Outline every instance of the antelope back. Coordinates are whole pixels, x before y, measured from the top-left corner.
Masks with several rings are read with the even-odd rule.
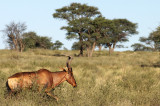
[[[33,84],[37,84],[39,86],[52,86],[53,82],[53,80],[51,72],[45,69],[41,69],[36,72],[25,72],[17,73],[8,78],[8,85],[11,90],[14,91],[18,89],[27,88],[29,88],[33,86]]]

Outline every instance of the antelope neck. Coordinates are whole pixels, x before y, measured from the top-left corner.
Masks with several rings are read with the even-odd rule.
[[[65,78],[67,74],[66,72],[62,71],[58,72],[54,72],[52,73],[53,79],[53,83],[54,87],[55,87],[65,81],[66,81],[66,78]],[[65,79],[65,80],[64,81],[64,79]]]

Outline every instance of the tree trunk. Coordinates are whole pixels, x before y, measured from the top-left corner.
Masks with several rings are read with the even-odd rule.
[[[94,42],[91,49],[92,49],[90,55],[91,58],[96,45],[96,42]]]
[[[93,44],[94,45],[89,46],[87,49],[87,53],[88,57],[92,57],[94,49],[95,49],[96,43],[95,41]]]
[[[113,44],[112,52],[114,52],[115,47],[116,43]]]
[[[116,43],[112,44],[108,44],[109,50],[109,54],[110,56],[112,52],[113,54],[115,47]],[[112,46],[113,44],[113,48]]]
[[[99,50],[100,52],[102,48],[102,46],[101,45],[98,46]]]
[[[90,51],[88,46],[87,48],[87,56],[89,57],[90,52],[89,54]]]
[[[20,42],[20,52],[23,52],[24,48],[24,46],[23,42]]]
[[[109,50],[109,55],[111,55],[114,51],[114,47],[113,49],[110,45]]]
[[[14,48],[17,52],[18,50],[18,46],[17,39],[16,41],[14,37],[12,40],[14,45]]]
[[[83,45],[81,44],[80,48],[80,52],[79,56],[83,56]]]
[[[110,49],[112,49],[110,45],[109,48],[109,55],[111,55],[112,50]]]

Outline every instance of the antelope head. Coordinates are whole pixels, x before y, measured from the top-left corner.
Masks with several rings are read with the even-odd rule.
[[[65,68],[62,70],[66,72],[66,76],[65,77],[67,82],[73,86],[73,87],[77,87],[76,81],[75,81],[73,73],[72,68],[70,64],[73,58],[70,56],[68,56],[68,59],[66,63],[66,68]]]

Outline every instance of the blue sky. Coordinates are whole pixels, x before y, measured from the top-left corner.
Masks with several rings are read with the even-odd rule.
[[[35,31],[38,35],[52,37],[52,41],[54,42],[57,40],[59,40],[65,44],[63,45],[69,49],[70,49],[74,40],[69,41],[65,39],[66,35],[66,31],[62,30],[60,30],[61,27],[66,25],[66,22],[58,19],[54,19],[52,16],[56,9],[66,6],[73,2],[84,3],[89,4],[87,5],[98,7],[103,16],[109,19],[121,18],[125,18],[131,21],[131,22],[138,23],[138,28],[139,34],[133,36],[129,38],[129,42],[125,43],[124,45],[129,47],[130,48],[116,49],[117,50],[133,50],[130,46],[134,43],[140,42],[138,41],[140,36],[148,36],[150,32],[151,32],[157,28],[160,24],[160,0],[2,0],[0,4],[0,30],[4,29],[6,24],[8,24],[13,21],[17,23],[18,21],[23,23],[24,21],[27,26],[27,30],[25,31]],[[0,49],[5,49],[6,46],[2,32],[0,32]]]

